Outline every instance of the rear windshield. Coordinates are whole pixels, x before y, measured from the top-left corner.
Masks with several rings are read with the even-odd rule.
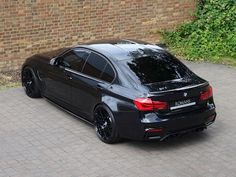
[[[128,68],[128,72],[132,72],[130,73],[143,84],[147,84],[166,81],[178,79],[189,76],[191,74],[190,72],[185,65],[183,65],[180,61],[170,54],[163,52],[155,52],[150,56],[146,56],[135,58],[129,60],[125,60],[121,61]]]

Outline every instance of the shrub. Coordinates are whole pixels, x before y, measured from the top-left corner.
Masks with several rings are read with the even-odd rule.
[[[181,55],[184,55],[187,59],[192,60],[200,59],[211,60],[215,62],[220,61],[222,62],[222,58],[230,58],[236,62],[236,0],[199,0],[197,9],[194,15],[194,19],[192,22],[186,23],[180,26],[174,31],[166,31],[162,32],[163,39],[173,50]]]

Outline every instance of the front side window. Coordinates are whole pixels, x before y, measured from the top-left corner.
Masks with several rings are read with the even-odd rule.
[[[75,51],[71,51],[67,53],[63,56],[61,58],[59,64],[60,65],[64,67],[70,68],[76,71],[81,72],[81,71],[86,60],[89,55],[90,54],[86,51],[80,50],[73,50]]]
[[[100,79],[103,72],[107,64],[107,62],[103,57],[92,52],[87,60],[83,70],[82,73],[86,74],[86,75]]]

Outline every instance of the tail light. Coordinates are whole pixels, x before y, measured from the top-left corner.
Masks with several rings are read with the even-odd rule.
[[[136,98],[134,101],[134,103],[138,109],[138,110],[142,111],[146,111],[161,110],[167,109],[167,104],[166,102],[158,101],[153,101],[149,98]]]
[[[208,89],[200,94],[200,100],[203,101],[207,100],[208,99],[213,96],[213,91],[211,86],[209,86]]]

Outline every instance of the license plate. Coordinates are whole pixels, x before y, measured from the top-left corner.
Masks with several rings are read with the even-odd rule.
[[[188,100],[183,100],[177,101],[172,104],[170,108],[170,110],[173,110],[186,107],[196,105],[196,102],[190,99],[186,99]]]

